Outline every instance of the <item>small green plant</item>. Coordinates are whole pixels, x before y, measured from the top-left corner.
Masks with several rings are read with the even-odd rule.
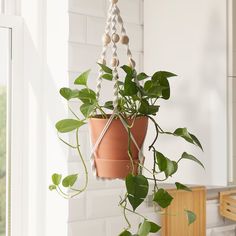
[[[168,79],[177,75],[166,71],[159,71],[150,76],[144,73],[137,74],[136,70],[126,65],[121,67],[125,73],[125,77],[123,80],[119,79],[117,85],[119,89],[118,112],[124,119],[133,118],[140,116],[146,116],[153,124],[155,128],[155,136],[148,148],[152,154],[153,160],[153,169],[147,169],[142,163],[138,164],[149,173],[149,178],[141,174],[135,175],[133,171],[125,178],[126,192],[119,202],[119,206],[123,209],[123,214],[126,221],[127,225],[120,234],[120,236],[133,236],[131,232],[132,228],[127,213],[130,212],[140,216],[144,219],[139,226],[138,232],[134,235],[145,236],[159,231],[162,227],[150,221],[144,216],[137,212],[138,207],[143,203],[148,194],[149,190],[150,182],[153,183],[153,202],[161,208],[167,208],[171,203],[173,199],[169,193],[159,185],[166,180],[174,175],[177,171],[181,162],[187,160],[193,161],[204,168],[203,164],[194,156],[184,151],[177,161],[171,159],[167,157],[156,148],[155,144],[159,135],[172,135],[170,136],[181,138],[189,143],[194,145],[203,150],[201,144],[195,135],[189,132],[187,128],[178,128],[172,132],[163,130],[155,119],[160,107],[159,102],[160,99],[168,100],[170,97],[170,87]],[[74,83],[80,87],[80,89],[61,88],[60,92],[61,96],[68,100],[75,99],[79,99],[82,104],[79,109],[83,115],[84,119],[79,119],[78,115],[69,107],[69,108],[76,118],[72,119],[65,119],[57,122],[56,127],[59,139],[71,148],[76,149],[81,160],[84,168],[86,178],[83,187],[77,190],[74,186],[78,178],[78,174],[69,175],[62,179],[62,175],[58,174],[53,174],[52,179],[52,185],[49,186],[50,190],[56,190],[62,197],[67,198],[74,197],[86,190],[88,183],[88,173],[86,165],[80,149],[79,135],[77,131],[84,125],[90,117],[99,116],[107,118],[109,113],[114,109],[112,101],[107,101],[102,105],[98,100],[96,94],[93,90],[89,88],[87,83],[90,71],[86,71],[77,78]],[[113,80],[113,70],[105,65],[99,64],[103,73],[102,78],[111,81]],[[74,145],[67,142],[60,137],[60,133],[67,133],[74,132],[76,137],[76,144]],[[127,121],[126,126],[128,132],[129,142],[127,153],[130,157],[130,161],[133,162],[132,155],[130,148],[131,137],[130,132],[132,126]],[[194,222],[196,217],[194,213],[186,208],[186,219],[190,224]],[[178,190],[192,191],[188,187],[176,181],[175,185]],[[63,191],[62,187],[68,189],[68,192]]]

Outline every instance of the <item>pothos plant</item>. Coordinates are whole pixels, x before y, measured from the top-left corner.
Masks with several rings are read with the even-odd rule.
[[[196,136],[188,131],[187,128],[178,128],[172,132],[163,130],[154,117],[158,114],[160,108],[159,103],[160,99],[168,100],[170,97],[170,87],[168,79],[177,75],[166,71],[159,71],[150,76],[144,73],[137,73],[136,70],[126,65],[121,67],[125,73],[125,78],[118,81],[119,89],[119,100],[118,111],[120,115],[126,119],[141,116],[146,116],[153,124],[155,128],[155,136],[153,140],[149,145],[148,149],[151,153],[153,160],[153,165],[152,169],[148,169],[141,163],[138,164],[146,171],[147,175],[141,174],[129,173],[125,179],[126,193],[120,199],[119,205],[123,210],[123,214],[127,224],[119,236],[133,236],[131,235],[145,236],[159,231],[162,227],[150,221],[143,215],[137,212],[138,208],[145,200],[148,194],[150,186],[153,186],[153,202],[162,209],[166,208],[172,203],[173,197],[166,190],[162,188],[161,183],[174,175],[178,170],[179,166],[182,161],[189,160],[195,162],[204,168],[203,164],[194,156],[184,151],[182,155],[177,161],[165,156],[155,145],[159,135],[172,135],[170,136],[181,138],[189,143],[194,145],[203,150],[201,144]],[[79,138],[79,129],[86,124],[90,117],[99,116],[106,118],[109,117],[110,111],[114,109],[112,101],[107,101],[102,105],[98,100],[95,92],[88,87],[89,70],[79,76],[73,83],[81,88],[73,90],[69,88],[64,88],[60,89],[60,95],[68,101],[72,99],[78,99],[81,103],[80,110],[84,118],[80,119],[76,113],[69,107],[70,110],[74,116],[74,119],[65,119],[57,122],[56,127],[59,139],[71,148],[77,150],[79,158],[81,159],[85,174],[85,181],[82,187],[78,189],[75,187],[79,174],[68,175],[64,177],[60,174],[52,174],[52,184],[48,189],[57,191],[61,196],[67,199],[75,197],[85,191],[88,185],[88,171],[81,150]],[[132,213],[139,216],[143,219],[138,228],[136,234],[131,233],[132,227],[127,213]],[[102,64],[98,64],[103,72],[102,78],[107,80],[112,81],[113,77],[112,69]],[[76,144],[72,144],[65,141],[59,134],[68,132],[74,132],[76,137]],[[186,209],[185,214],[189,224],[193,223],[197,216],[191,211]],[[175,185],[178,190],[192,191],[188,187],[176,181]],[[129,144],[127,152],[131,155],[130,148],[131,138],[129,134]],[[131,126],[127,125],[129,133]]]

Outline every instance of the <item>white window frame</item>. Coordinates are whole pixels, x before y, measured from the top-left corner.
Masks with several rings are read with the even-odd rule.
[[[0,15],[0,27],[9,28],[11,31],[11,50],[10,81],[9,85],[10,87],[8,97],[9,104],[8,114],[10,118],[8,124],[8,144],[7,150],[9,154],[9,159],[7,167],[9,175],[7,182],[7,186],[9,186],[7,197],[7,205],[9,208],[7,215],[8,228],[7,236],[23,236],[23,232],[25,223],[24,210],[25,203],[23,194],[24,192],[23,177],[24,171],[23,172],[24,163],[24,126],[23,128],[24,121],[24,92],[23,59],[23,21],[21,17],[15,16]]]

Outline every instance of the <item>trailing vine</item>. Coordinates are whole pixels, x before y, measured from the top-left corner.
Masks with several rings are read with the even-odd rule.
[[[119,89],[118,110],[115,118],[125,120],[125,126],[127,130],[128,140],[128,148],[127,152],[131,162],[132,170],[125,179],[126,192],[120,200],[119,205],[122,209],[124,218],[127,224],[122,231],[119,236],[132,236],[132,226],[129,220],[129,212],[139,216],[143,219],[135,235],[141,236],[145,236],[159,231],[162,227],[150,221],[136,210],[145,200],[148,195],[151,182],[153,186],[152,192],[153,196],[153,202],[162,209],[168,208],[174,198],[159,184],[173,176],[178,170],[179,163],[185,160],[189,160],[195,162],[204,168],[203,164],[194,156],[185,151],[177,161],[172,160],[164,155],[155,145],[159,135],[170,135],[174,137],[179,137],[203,150],[200,142],[195,135],[189,132],[187,128],[177,128],[174,132],[165,131],[160,126],[155,119],[160,107],[158,103],[160,99],[168,100],[170,97],[170,87],[168,79],[177,75],[166,71],[159,71],[150,76],[147,75],[143,72],[139,74],[131,67],[125,65],[121,67],[125,73],[125,79],[118,79]],[[69,107],[69,109],[74,116],[74,119],[65,119],[57,122],[56,127],[59,139],[66,145],[77,151],[83,167],[85,176],[85,181],[82,187],[78,189],[74,187],[78,178],[78,174],[69,175],[63,178],[61,174],[56,173],[52,175],[52,183],[49,187],[50,190],[55,190],[63,197],[67,199],[75,197],[85,191],[88,185],[89,179],[87,167],[82,154],[79,141],[79,129],[86,124],[90,117],[99,116],[102,118],[108,118],[110,113],[114,109],[112,101],[107,101],[103,104],[100,104],[94,91],[88,87],[89,70],[77,77],[74,83],[82,88],[78,89],[62,88],[60,91],[61,96],[67,100],[77,99],[82,103],[80,110],[84,118],[80,119],[73,110]],[[142,174],[136,174],[134,170],[134,160],[132,155],[131,146],[132,141],[131,134],[131,129],[134,124],[127,121],[131,118],[135,119],[140,116],[147,116],[155,128],[155,134],[153,140],[147,149],[152,153],[153,161],[153,165],[152,169],[147,169],[143,163],[139,163],[139,167],[147,171],[150,176],[147,177]],[[111,81],[113,78],[112,69],[102,64],[98,64],[103,72],[102,78]],[[74,132],[76,139],[76,144],[67,143],[59,134]],[[193,223],[197,216],[189,210],[185,211],[189,224]],[[181,183],[175,182],[176,189],[180,190],[191,191],[188,187]],[[135,82],[137,79],[141,84]],[[66,193],[64,189],[68,189]]]

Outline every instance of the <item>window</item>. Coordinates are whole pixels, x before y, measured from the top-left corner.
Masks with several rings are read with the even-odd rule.
[[[24,142],[22,137],[24,129],[22,124],[23,124],[23,96],[19,91],[23,91],[23,40],[23,21],[21,17],[0,15],[0,96],[0,182],[0,236],[21,236],[25,235],[23,232],[23,212],[24,202],[23,202],[22,179],[23,146]],[[12,118],[17,117],[17,119]]]
[[[8,174],[7,167],[8,156],[7,145],[7,121],[8,117],[7,112],[7,103],[9,76],[9,65],[10,42],[9,38],[10,34],[10,30],[6,28],[0,28],[0,86],[0,236],[6,236],[6,213],[8,209],[7,204],[6,198],[7,194],[7,184],[6,186],[7,178],[7,172]]]

